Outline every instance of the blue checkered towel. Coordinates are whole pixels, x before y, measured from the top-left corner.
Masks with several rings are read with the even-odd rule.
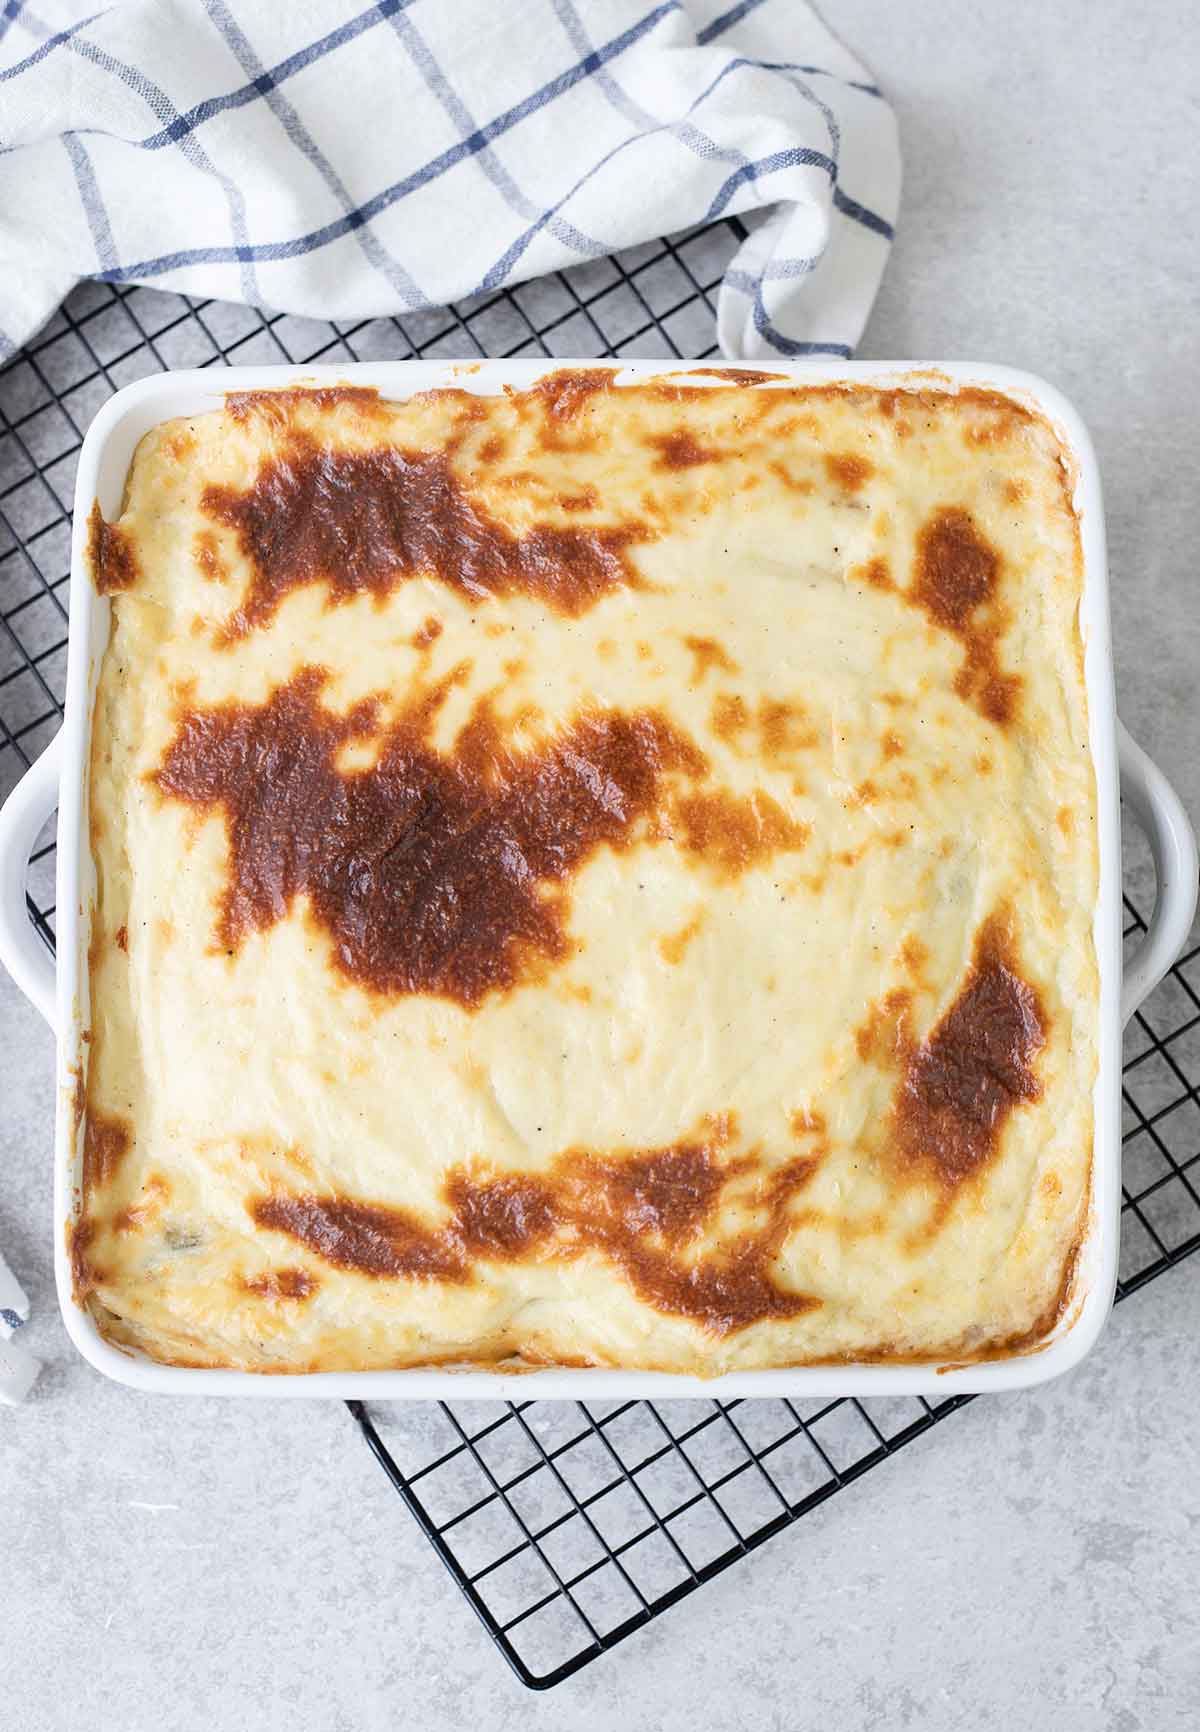
[[[895,118],[870,77],[799,0],[376,0],[121,0],[95,10],[95,0],[0,0],[0,359],[32,335],[81,277],[147,284],[341,322],[441,305],[737,212],[752,230],[727,270],[717,303],[720,344],[729,356],[848,354],[861,333],[887,256],[900,186]]]

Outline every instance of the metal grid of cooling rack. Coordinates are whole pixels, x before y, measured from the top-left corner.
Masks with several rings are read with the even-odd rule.
[[[562,1680],[966,1404],[963,1397],[932,1403],[919,1399],[727,1402],[349,1404],[364,1437],[507,1661],[525,1684],[540,1689]],[[134,288],[83,284],[35,341],[0,372],[0,799],[59,727],[65,671],[71,497],[82,431],[111,391],[145,374],[171,367],[249,363],[523,355],[703,358],[716,353],[712,294],[744,230],[736,220],[665,239],[442,311],[337,325]],[[1189,949],[1126,1033],[1123,1213],[1121,1299],[1200,1248],[1200,950]],[[48,943],[53,944],[53,841],[47,834],[31,862],[28,910]],[[1143,931],[1151,883],[1144,854],[1128,859],[1127,943]]]

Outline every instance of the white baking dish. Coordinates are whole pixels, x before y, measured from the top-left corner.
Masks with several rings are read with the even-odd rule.
[[[1120,1216],[1121,1029],[1179,951],[1190,928],[1197,891],[1196,840],[1173,788],[1115,719],[1102,498],[1092,445],[1076,411],[1056,390],[1033,376],[992,366],[806,362],[786,370],[799,383],[852,382],[890,387],[955,388],[968,384],[1003,391],[1047,415],[1073,455],[1085,566],[1082,613],[1091,746],[1098,783],[1100,890],[1094,925],[1101,980],[1091,1211],[1078,1265],[1076,1296],[1045,1345],[1035,1353],[966,1366],[845,1365],[738,1373],[710,1381],[667,1374],[581,1369],[541,1369],[516,1376],[496,1371],[429,1369],[267,1376],[241,1372],[162,1366],[108,1344],[73,1298],[64,1238],[79,1197],[79,1146],[71,1107],[76,1075],[86,1069],[89,992],[87,961],[94,880],[87,827],[89,738],[96,678],[109,630],[110,603],[95,593],[85,559],[85,516],[96,497],[108,518],[118,515],[131,458],[140,437],[163,420],[220,408],[224,393],[347,379],[397,399],[445,383],[486,395],[508,384],[523,386],[572,361],[456,363],[404,362],[303,370],[281,367],[182,372],[146,378],[121,391],[97,414],[81,450],[75,505],[66,717],[63,728],[0,811],[0,959],[58,1032],[55,1214],[57,1286],[68,1333],[87,1360],[109,1376],[139,1388],[172,1392],[389,1398],[584,1398],[874,1395],[1006,1390],[1041,1382],[1076,1365],[1095,1343],[1110,1308],[1116,1280]],[[1119,787],[1153,844],[1159,893],[1148,931],[1122,976]],[[29,850],[57,802],[57,969],[26,916],[24,889]],[[618,384],[662,373],[661,362],[626,363]],[[722,380],[695,380],[721,390]]]

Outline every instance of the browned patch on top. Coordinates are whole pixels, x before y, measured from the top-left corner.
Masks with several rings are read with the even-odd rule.
[[[464,1277],[464,1259],[460,1244],[428,1229],[416,1216],[405,1210],[371,1205],[344,1198],[274,1193],[248,1204],[257,1225],[290,1235],[331,1265],[379,1277],[421,1277],[460,1282]]]
[[[413,635],[411,642],[413,647],[419,650],[427,649],[441,635],[444,628],[441,621],[435,616],[430,615]]]
[[[886,731],[882,740],[882,755],[885,760],[894,758],[903,755],[905,748],[903,740],[893,731]]]
[[[574,946],[566,931],[571,876],[599,846],[624,849],[653,834],[701,856],[724,875],[743,871],[776,850],[801,847],[809,834],[768,796],[688,787],[707,771],[707,760],[692,741],[655,712],[589,712],[534,749],[516,754],[483,699],[447,757],[431,747],[427,732],[461,670],[453,672],[380,731],[378,703],[368,700],[339,716],[319,702],[325,673],[309,667],[258,706],[230,703],[185,714],[153,780],[162,794],[223,815],[229,837],[229,866],[216,937],[231,952],[248,933],[269,929],[303,894],[311,918],[330,935],[334,967],[346,978],[385,993],[432,993],[471,1007],[566,958]],[[369,767],[339,769],[339,753],[348,742],[369,740],[378,745]]]
[[[774,419],[780,437],[821,433],[821,424],[813,410],[823,403],[854,401],[862,406],[866,415],[888,421],[897,437],[911,436],[915,420],[945,413],[954,416],[967,436],[988,444],[1004,439],[1041,418],[1005,394],[980,387],[945,388],[930,380],[929,385],[878,390],[858,384],[790,385],[790,376],[733,367],[698,368],[618,387],[631,398],[688,405],[702,404],[706,388],[686,383],[689,374],[722,379],[732,385],[751,388],[772,380],[791,387],[767,392],[755,390],[745,401],[744,415],[750,426]],[[617,369],[564,370],[548,376],[528,392],[507,391],[517,406],[543,399],[551,405],[549,412],[559,421],[571,421],[591,396],[614,385]]]
[[[91,922],[87,955],[88,971],[89,977],[94,978],[102,955],[103,937],[99,921],[93,918]],[[93,802],[90,827],[94,844],[104,832],[102,824],[97,822],[97,814]]]
[[[801,703],[792,700],[763,697],[753,711],[742,696],[736,693],[718,693],[714,700],[710,725],[716,736],[742,755],[755,755],[760,761],[777,768],[789,765],[800,751],[818,744],[821,736]],[[742,738],[752,730],[756,733],[756,741],[747,749]]]
[[[887,561],[881,557],[874,557],[862,567],[857,568],[855,574],[872,587],[886,591],[895,588]]]
[[[704,857],[725,876],[734,877],[772,857],[777,852],[797,851],[805,846],[811,833],[810,825],[792,819],[770,795],[760,790],[740,797],[725,789],[718,788],[681,795],[674,803],[673,814],[688,850]]]
[[[716,1157],[729,1139],[726,1124],[719,1122],[710,1128],[708,1140],[682,1143],[631,1155],[604,1157],[587,1154],[575,1157],[572,1181],[583,1189],[600,1191],[604,1203],[624,1218],[621,1224],[635,1234],[646,1233],[661,1237],[668,1245],[678,1245],[696,1233],[712,1211],[728,1178],[748,1167],[746,1159],[721,1162]]]
[[[212,530],[202,529],[195,533],[193,540],[193,551],[196,564],[202,576],[212,582],[222,581],[229,575],[220,554],[216,536]]]
[[[89,511],[87,553],[94,584],[99,594],[107,594],[131,588],[139,579],[140,569],[132,540],[119,524],[106,522],[97,499]]]
[[[646,442],[659,453],[657,467],[672,470],[680,470],[721,461],[731,454],[716,447],[702,444],[690,429],[678,428],[668,433],[650,436]]]
[[[1070,807],[1059,807],[1056,813],[1056,823],[1064,837],[1070,838],[1074,834],[1075,820],[1074,813]]]
[[[117,947],[124,952],[128,954],[128,928],[123,922],[117,929],[115,935],[115,942]]]
[[[576,493],[560,495],[558,499],[559,506],[563,511],[571,513],[596,509],[600,502],[599,492],[594,486],[589,484]]]
[[[446,452],[408,451],[383,445],[364,451],[326,449],[297,432],[282,454],[263,461],[249,490],[212,485],[202,493],[202,509],[234,531],[252,574],[243,602],[224,627],[228,641],[269,621],[291,589],[315,583],[326,584],[332,605],[365,593],[381,598],[417,576],[434,577],[475,603],[516,593],[530,595],[567,616],[579,616],[614,589],[642,586],[627,551],[652,533],[645,524],[581,528],[535,526],[519,534],[492,515],[463,487]]]
[[[490,435],[481,446],[479,454],[482,461],[489,464],[494,464],[500,461],[505,456],[507,448],[507,442],[503,435],[498,432]]]
[[[82,1303],[85,1298],[104,1278],[102,1270],[97,1266],[90,1253],[96,1233],[95,1223],[87,1220],[67,1222],[65,1233],[66,1246],[72,1281],[72,1292],[77,1303]]]
[[[244,423],[256,418],[280,430],[289,427],[296,409],[308,407],[321,414],[347,405],[368,419],[386,418],[387,408],[375,387],[340,384],[320,387],[291,386],[278,389],[227,393],[225,400],[226,410],[234,420]]]
[[[720,693],[715,697],[710,724],[716,737],[732,742],[750,725],[751,719],[749,708],[744,698],[738,693]]]
[[[425,1278],[463,1286],[472,1280],[475,1262],[570,1260],[591,1251],[613,1264],[641,1300],[666,1314],[686,1317],[714,1336],[725,1336],[767,1318],[795,1317],[814,1309],[819,1300],[778,1286],[771,1266],[789,1227],[791,1200],[815,1172],[820,1157],[797,1158],[759,1174],[755,1155],[731,1156],[726,1151],[736,1132],[728,1114],[708,1119],[696,1136],[664,1147],[605,1153],[571,1147],[557,1156],[546,1173],[497,1174],[462,1166],[449,1173],[444,1190],[449,1213],[439,1226],[424,1223],[408,1211],[364,1204],[337,1197],[269,1195],[249,1204],[257,1225],[287,1233],[332,1264],[378,1278]],[[756,1224],[731,1238],[702,1246],[701,1240],[727,1184],[754,1172],[758,1175],[750,1197]]]
[[[74,1071],[74,1077],[71,1100],[71,1106],[73,1133],[76,1139],[86,1110],[86,1087],[81,1066]]]
[[[965,422],[959,411],[967,408],[986,418],[979,423],[984,429],[984,443],[1004,432],[1011,433],[1038,421],[1049,428],[1049,423],[1021,403],[999,391],[980,386],[959,386],[949,389],[935,385],[904,387],[873,391],[852,384],[811,388],[820,394],[862,397],[871,402],[882,417],[896,423],[905,423],[905,411],[923,412],[926,416],[946,411]],[[912,431],[911,424],[897,425],[897,432],[904,434]]]
[[[866,1020],[855,1032],[855,1044],[859,1058],[885,1068],[899,1061],[913,1048],[911,1025],[912,995],[910,991],[898,988],[891,991],[870,1007]]]
[[[661,956],[669,965],[678,965],[682,960],[691,942],[699,933],[705,923],[705,911],[702,904],[683,927],[673,933],[665,935],[658,940],[657,947]]]
[[[987,719],[1002,725],[1011,719],[1020,685],[1020,677],[1002,672],[997,659],[997,591],[1001,567],[1000,555],[983,536],[970,513],[959,507],[944,507],[935,512],[918,533],[916,567],[908,597],[938,625],[959,637],[967,654],[955,682],[955,692],[978,707]]]
[[[929,949],[921,939],[914,934],[907,934],[902,943],[900,953],[903,964],[914,977],[920,977],[930,958]]]
[[[138,1232],[158,1215],[170,1192],[169,1184],[162,1174],[152,1173],[147,1176],[135,1201],[118,1211],[113,1220],[113,1230],[119,1234]]]
[[[197,447],[197,439],[191,427],[174,430],[164,441],[165,448],[170,456],[177,462],[182,461],[191,455]]]
[[[559,424],[574,422],[596,394],[612,388],[620,368],[563,369],[547,375],[538,381],[528,395],[539,402],[548,420]]]
[[[874,467],[867,458],[855,453],[827,453],[824,460],[827,472],[832,480],[847,492],[858,492],[874,472]]]
[[[918,555],[913,597],[939,624],[960,635],[968,631],[973,614],[994,597],[999,570],[999,556],[979,531],[971,514],[961,507],[944,507],[935,512],[922,528],[918,537]]]
[[[736,673],[738,669],[736,664],[717,640],[710,636],[700,636],[686,635],[682,641],[694,658],[691,684],[699,684],[711,669],[717,668],[730,673]]]
[[[800,1140],[813,1135],[824,1136],[827,1130],[826,1119],[820,1111],[809,1107],[794,1110],[790,1116],[790,1125],[794,1136]]]
[[[335,965],[344,975],[383,992],[432,992],[475,1006],[492,990],[510,988],[536,964],[563,960],[572,948],[565,931],[568,878],[598,846],[628,846],[635,829],[656,807],[667,770],[701,773],[702,754],[653,713],[585,715],[541,749],[519,757],[509,752],[486,705],[478,709],[448,758],[435,753],[424,736],[446,684],[387,729],[370,768],[340,773],[334,764],[341,745],[375,733],[378,707],[369,701],[338,717],[318,702],[324,674],[308,668],[259,707],[231,704],[186,716],[155,780],[165,794],[224,813],[230,840],[230,873],[217,934],[223,947],[235,949],[246,932],[268,928],[304,893],[313,917],[331,935]]]
[[[244,1290],[266,1300],[277,1302],[285,1300],[302,1301],[311,1296],[319,1287],[316,1277],[306,1270],[296,1267],[283,1267],[243,1281]]]
[[[83,1160],[83,1179],[85,1196],[91,1195],[110,1183],[133,1142],[132,1130],[127,1122],[115,1116],[102,1113],[93,1109],[88,1111],[84,1137]]]
[[[1002,443],[1009,439],[1015,430],[1017,423],[1011,412],[1013,405],[1004,399],[1000,408],[980,419],[967,423],[964,429],[964,439],[969,444],[984,447]]]
[[[758,709],[759,751],[762,759],[769,764],[778,766],[788,762],[798,751],[817,745],[820,736],[809,720],[807,710],[797,701],[762,697]]]
[[[809,478],[794,475],[780,459],[770,459],[767,465],[768,470],[788,489],[802,495],[811,495],[815,486]]]
[[[911,1159],[933,1162],[944,1182],[957,1183],[979,1169],[994,1153],[1008,1115],[1020,1102],[1040,1099],[1042,1088],[1032,1064],[1045,1042],[1046,1021],[1037,992],[1017,973],[1004,930],[995,920],[987,922],[978,936],[971,970],[953,1005],[910,1059],[896,1106],[896,1127],[901,1150]]]
[[[443,1236],[449,1244],[457,1240],[460,1261],[456,1279],[469,1280],[471,1257],[495,1261],[516,1260],[545,1240],[555,1226],[554,1200],[546,1184],[537,1176],[520,1174],[483,1178],[459,1167],[447,1176],[445,1193],[456,1214],[450,1234]]]
[[[691,375],[721,379],[733,385],[746,386],[754,386],[769,381],[785,381],[791,376],[782,373],[733,367],[715,366],[711,367],[693,367],[675,376],[684,377]]]
[[[883,1066],[899,1065],[902,1074],[892,1108],[893,1146],[905,1164],[931,1169],[943,1185],[953,1189],[983,1168],[995,1153],[1009,1115],[1021,1102],[1038,1100],[1043,1090],[1033,1065],[1046,1040],[1046,1018],[1037,990],[1020,976],[1006,920],[996,915],[984,922],[976,936],[972,963],[953,1003],[921,1043],[913,1037],[910,992],[896,989],[874,1006],[855,1040],[860,1057]]]

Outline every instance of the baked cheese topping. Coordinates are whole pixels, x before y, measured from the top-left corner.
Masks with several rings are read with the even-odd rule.
[[[173,1363],[290,1371],[459,1363],[606,1365],[701,1373],[840,1360],[964,1359],[1036,1347],[1065,1305],[1089,1197],[1098,983],[1092,936],[1098,861],[1078,618],[1083,569],[1065,452],[1047,423],[1003,395],[940,387],[894,391],[682,374],[625,387],[600,367],[491,397],[443,388],[395,405],[351,386],[231,396],[224,411],[161,425],[138,446],[120,518],[91,517],[92,573],[115,603],[95,712],[90,793],[96,892],[81,1210],[70,1236],[76,1291],[110,1339]]]

